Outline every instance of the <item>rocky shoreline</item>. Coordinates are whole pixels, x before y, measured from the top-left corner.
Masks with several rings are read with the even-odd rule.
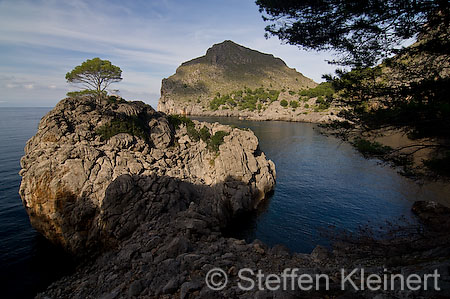
[[[112,99],[96,102],[88,98],[69,98],[62,101],[41,120],[38,132],[27,144],[22,162],[20,194],[33,226],[50,240],[78,256],[82,261],[74,273],[53,283],[38,298],[296,298],[350,297],[381,298],[399,297],[412,298],[450,295],[450,256],[447,227],[444,234],[439,228],[416,242],[409,239],[352,243],[342,240],[332,251],[319,246],[310,254],[291,253],[281,245],[270,248],[257,240],[249,244],[242,240],[224,237],[220,231],[238,215],[253,210],[275,186],[275,167],[258,148],[258,140],[251,131],[221,125],[189,121],[183,118],[172,119],[140,102],[126,102]],[[416,273],[422,275],[438,270],[441,276],[439,292],[431,290],[403,291],[397,288],[375,292],[367,290],[341,289],[342,269],[363,268],[369,273],[378,274],[388,269],[389,273]],[[244,290],[238,287],[239,269],[247,268],[268,274],[282,273],[285,268],[298,268],[300,274],[326,274],[330,279],[329,289],[309,290]],[[210,270],[219,267],[228,275],[228,284],[221,291],[213,291],[204,280]],[[420,205],[415,209],[420,217],[429,218],[438,213],[445,218],[448,212],[436,206]],[[127,123],[129,127],[113,127],[116,120]]]
[[[301,122],[324,124],[328,124],[337,121],[342,121],[343,119],[337,115],[341,109],[333,106],[325,111],[314,111],[314,109],[305,108],[301,107],[296,109],[287,108],[282,106],[278,101],[269,104],[265,110],[258,111],[240,110],[229,110],[231,109],[213,111],[202,108],[201,106],[190,103],[176,102],[170,98],[170,95],[165,97],[163,89],[162,91],[162,95],[158,103],[158,111],[170,114],[175,114],[193,116],[205,116],[228,117],[237,117],[241,119],[256,121],[278,121]],[[314,107],[316,98],[312,98],[308,102],[302,103],[304,104]],[[287,93],[284,97],[289,98]]]
[[[152,216],[148,211],[173,211],[186,209],[192,201],[207,197],[210,214],[225,224],[228,218],[242,211],[254,209],[275,184],[275,167],[258,148],[258,141],[252,132],[215,124],[191,122],[189,127],[178,123],[176,129],[166,115],[157,112],[143,102],[109,102],[105,99],[99,105],[89,98],[67,98],[61,102],[41,120],[37,134],[28,141],[22,161],[20,194],[33,226],[49,239],[75,254],[93,246],[106,230],[110,233],[116,229],[121,230],[111,234],[119,239],[133,231],[137,224]],[[210,136],[218,132],[224,133],[216,151],[209,149],[205,141],[188,134],[202,130]],[[126,131],[134,133],[142,136],[134,136]]]

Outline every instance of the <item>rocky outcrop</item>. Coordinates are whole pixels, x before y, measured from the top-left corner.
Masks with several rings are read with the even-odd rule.
[[[187,134],[187,127],[182,125],[177,129],[170,123],[167,117],[141,102],[128,102],[109,100],[97,103],[88,98],[67,98],[61,102],[41,120],[37,134],[28,141],[25,151],[22,161],[20,194],[32,225],[47,238],[76,254],[83,254],[99,246],[111,246],[130,236],[141,223],[157,218],[163,212],[177,213],[194,204],[204,207],[204,217],[215,219],[217,226],[223,226],[234,214],[254,209],[275,184],[275,167],[258,148],[258,140],[252,132],[215,124],[194,122],[197,129],[204,128],[213,135],[218,131],[226,132],[222,142],[217,151],[212,151],[202,139],[192,140]],[[136,134],[119,133],[125,130]],[[111,134],[115,129],[119,134]]]
[[[53,283],[37,298],[321,298],[325,297],[360,298],[398,298],[423,298],[433,296],[450,296],[450,255],[448,233],[418,242],[402,239],[389,242],[363,239],[364,243],[340,242],[333,251],[319,245],[311,254],[292,253],[281,245],[270,248],[257,240],[251,243],[222,236],[221,229],[234,215],[253,210],[275,183],[275,168],[258,148],[258,141],[252,132],[226,126],[196,122],[178,122],[140,102],[107,102],[95,103],[88,99],[65,99],[42,119],[37,133],[27,144],[22,162],[20,193],[33,225],[48,238],[77,254],[89,253],[75,272]],[[356,268],[364,268],[366,275],[383,273],[432,274],[437,268],[441,276],[439,292],[432,289],[411,291],[403,291],[398,288],[377,291],[341,289],[341,268],[351,271]],[[298,274],[325,274],[330,278],[328,290],[321,284],[320,290],[280,289],[273,291],[257,287],[247,290],[237,287],[242,281],[237,273],[244,268],[265,274],[280,274],[286,269],[298,269]],[[211,289],[206,280],[207,274],[214,268],[221,268],[228,277],[227,285],[218,291]],[[224,142],[214,143],[206,136],[217,136],[218,131]],[[118,131],[128,131],[132,133],[111,134]]]
[[[204,56],[182,63],[174,75],[162,80],[161,91],[161,96],[158,103],[158,110],[170,114],[205,116],[231,116],[260,121],[267,120],[277,120],[322,123],[328,123],[339,119],[337,115],[342,108],[336,107],[330,107],[326,109],[317,109],[316,101],[317,97],[309,99],[300,97],[301,90],[317,87],[317,83],[295,70],[290,68],[279,58],[247,48],[230,41],[224,41],[209,48]],[[231,96],[225,100],[212,107],[211,102],[225,96]],[[281,101],[295,102],[294,106],[283,106]],[[269,99],[267,94],[271,92],[278,95]],[[258,88],[262,91],[257,93]]]
[[[442,232],[446,232],[450,231],[450,208],[438,203],[434,201],[416,201],[413,205],[412,209],[413,213],[417,215],[420,220],[430,229],[434,231]]]
[[[417,242],[371,243],[341,243],[332,251],[320,246],[316,247],[311,254],[292,253],[283,246],[279,245],[271,248],[257,240],[251,243],[222,236],[213,218],[207,216],[207,206],[201,207],[202,203],[191,203],[185,208],[186,201],[182,200],[183,206],[171,206],[169,210],[152,211],[155,217],[139,224],[130,237],[123,241],[113,250],[106,251],[92,262],[86,263],[73,274],[63,278],[49,286],[47,290],[36,297],[41,298],[228,298],[409,298],[444,298],[450,296],[450,252],[447,241],[417,250]],[[428,289],[402,290],[399,283],[394,287],[372,291],[366,288],[359,290],[369,275],[388,275],[401,273],[406,276],[411,274],[418,275],[433,274],[436,269],[439,274],[439,291],[435,290],[429,281]],[[329,279],[328,290],[323,281],[317,291],[315,283],[310,290],[299,289],[296,279],[292,288],[290,279],[285,290],[281,287],[272,292],[265,283],[267,275],[281,275],[285,269],[295,269],[299,275],[326,275]],[[223,289],[214,290],[205,282],[209,271],[217,268],[222,269],[229,279]],[[125,176],[116,183],[124,186],[121,190],[126,194],[140,184],[141,178]],[[241,269],[251,269],[256,275],[251,275],[247,273],[243,276],[256,282],[256,286],[247,290],[237,287],[241,284],[249,288],[249,283],[238,276]],[[358,289],[353,288],[348,282],[342,290],[342,268],[348,273],[356,268],[356,274],[351,277]],[[258,270],[264,276],[259,286],[256,276]],[[217,276],[214,282],[219,283],[224,281]],[[176,180],[168,179],[170,184],[177,184]],[[430,240],[424,239],[421,244],[428,244]],[[202,191],[208,192],[209,187],[204,186]],[[168,189],[166,194],[175,194]],[[164,180],[168,178],[155,178]],[[360,272],[361,267],[365,273]]]

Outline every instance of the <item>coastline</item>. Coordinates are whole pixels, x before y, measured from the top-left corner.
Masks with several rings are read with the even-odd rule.
[[[374,158],[379,160],[395,169],[399,174],[413,181],[419,185],[432,185],[441,190],[450,194],[450,177],[434,172],[428,168],[424,161],[433,155],[433,147],[439,144],[438,140],[427,138],[410,138],[407,133],[407,128],[403,128],[387,127],[379,129],[369,130],[356,126],[347,127],[335,122],[334,124],[324,124],[319,126],[319,132],[327,136],[331,135],[338,138],[344,142],[351,144],[361,155],[368,159]],[[438,202],[445,206],[450,207],[450,196],[448,200]]]
[[[44,293],[38,294],[37,298],[69,296],[73,298],[98,297],[161,297],[166,296],[210,298],[218,294],[204,283],[208,272],[216,267],[224,269],[230,279],[229,287],[221,291],[222,296],[250,298],[267,294],[267,290],[240,291],[232,286],[239,282],[238,270],[244,268],[259,269],[266,273],[274,273],[280,269],[298,267],[302,273],[325,274],[336,278],[341,268],[352,269],[357,265],[370,268],[369,273],[378,273],[389,259],[391,272],[421,269],[422,273],[433,273],[436,263],[442,256],[442,251],[437,250],[430,255],[429,251],[446,244],[446,239],[435,238],[432,249],[428,241],[419,243],[413,254],[427,256],[427,261],[413,259],[412,254],[401,249],[385,255],[367,256],[368,252],[374,253],[372,245],[363,243],[335,247],[333,252],[318,245],[311,254],[292,253],[283,246],[268,247],[258,240],[250,243],[223,236],[220,229],[230,218],[222,213],[213,196],[225,186],[217,185],[204,186],[206,182],[187,185],[179,180],[161,175],[155,176],[143,173],[127,174],[128,170],[123,175],[119,174],[106,189],[101,211],[98,215],[106,234],[99,234],[109,246],[88,251],[95,257],[80,265],[76,272],[53,283]],[[58,106],[56,114],[47,118],[48,125],[40,125],[39,137],[27,145],[28,151],[44,146],[52,150],[51,144],[61,142],[70,146],[78,146],[77,140],[73,143],[63,141],[73,135],[49,136],[57,133],[50,124],[72,104],[66,101]],[[307,293],[311,296],[336,295],[350,295],[357,291],[359,295],[372,296],[373,292],[348,289],[339,291],[339,278],[331,282],[331,290],[313,290]],[[115,135],[107,144],[119,148],[118,157],[140,144],[137,139],[131,139],[125,135]],[[228,181],[226,186],[243,192],[231,202],[231,208],[235,211],[254,207],[253,203],[244,201],[246,187],[234,181]],[[253,151],[258,148],[248,131],[232,128],[237,136],[248,136],[236,143]],[[186,123],[177,134],[177,144],[187,150],[192,142]],[[158,165],[166,168],[173,154],[168,153],[178,149],[169,147],[169,152],[162,154],[161,159],[155,157],[162,151],[140,149],[154,157],[156,161],[165,160]],[[227,126],[193,122],[194,128],[199,131],[204,125],[212,132],[227,130]],[[159,134],[152,137],[156,145],[165,148],[171,143],[165,134]],[[91,215],[89,201],[75,201],[85,216]],[[132,109],[120,103],[115,109],[135,114],[140,104]],[[79,112],[95,112],[90,104],[78,105]],[[75,136],[90,136],[84,135],[82,127],[76,127]],[[148,218],[142,218],[142,210],[151,211]],[[221,157],[224,152],[229,139],[225,139],[225,144],[221,146]],[[380,242],[380,249],[395,246]],[[82,154],[76,158],[84,161],[89,157]],[[97,139],[92,145],[99,146],[103,145]],[[289,296],[289,293],[279,291],[280,296]],[[211,156],[205,155],[204,159],[207,163]],[[64,121],[73,121],[66,115]],[[32,165],[23,160],[23,166]],[[58,128],[64,128],[64,124],[58,124]],[[27,160],[33,156],[29,151]],[[75,239],[74,245],[81,244]],[[70,217],[59,212],[62,217]],[[411,266],[412,260],[418,263]],[[72,117],[78,119],[76,112]],[[227,164],[231,158],[225,158]],[[85,149],[79,153],[90,151]],[[159,120],[156,127],[163,121]]]

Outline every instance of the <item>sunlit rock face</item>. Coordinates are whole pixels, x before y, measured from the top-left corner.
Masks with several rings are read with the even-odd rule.
[[[314,109],[316,98],[308,100],[299,98],[299,91],[318,86],[315,82],[294,69],[288,67],[284,61],[272,55],[253,50],[228,40],[213,46],[207,50],[205,55],[183,63],[178,67],[175,74],[161,81],[161,96],[158,103],[158,111],[172,114],[206,116],[229,116],[240,117],[253,120],[275,120],[326,123],[341,119],[335,115],[341,110],[336,107],[331,107],[325,111]],[[283,106],[282,101],[294,102],[293,106]]]
[[[141,102],[130,102],[110,100],[95,101],[89,98],[68,98],[63,100],[41,120],[37,133],[28,141],[22,161],[20,194],[32,225],[47,238],[73,253],[82,255],[101,246],[112,246],[131,236],[139,225],[185,211],[191,207],[218,226],[223,226],[236,213],[254,209],[275,184],[275,167],[258,148],[258,140],[252,132],[217,124],[192,122],[196,131],[206,131],[212,136],[219,131],[225,132],[220,144],[214,151],[208,144],[209,140],[193,137],[188,134],[186,124],[173,125],[166,115]],[[167,226],[169,222],[161,220],[158,225]]]

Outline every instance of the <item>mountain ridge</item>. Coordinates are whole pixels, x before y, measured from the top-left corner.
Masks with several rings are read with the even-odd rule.
[[[234,116],[260,120],[279,120],[317,122],[328,122],[332,114],[322,110],[318,111],[315,99],[310,100],[301,97],[301,91],[319,86],[318,84],[293,68],[289,68],[281,58],[242,46],[230,40],[225,41],[211,46],[204,55],[182,63],[173,75],[162,80],[161,95],[157,110],[169,114],[216,116]],[[287,107],[286,103],[293,103]]]
[[[182,63],[181,66],[191,65],[191,64],[208,62],[212,64],[228,66],[224,63],[231,59],[233,63],[238,64],[257,64],[262,60],[248,59],[252,58],[252,54],[261,56],[258,58],[264,57],[268,59],[272,59],[280,63],[280,66],[288,67],[285,62],[279,58],[275,57],[274,55],[265,53],[245,47],[234,42],[230,40],[225,40],[224,42],[216,44],[209,48],[204,56],[201,56],[188,61]],[[238,54],[246,54],[247,59]],[[236,61],[236,58],[241,58],[241,61]],[[222,55],[226,52],[228,55]],[[230,53],[233,55],[229,55]]]

